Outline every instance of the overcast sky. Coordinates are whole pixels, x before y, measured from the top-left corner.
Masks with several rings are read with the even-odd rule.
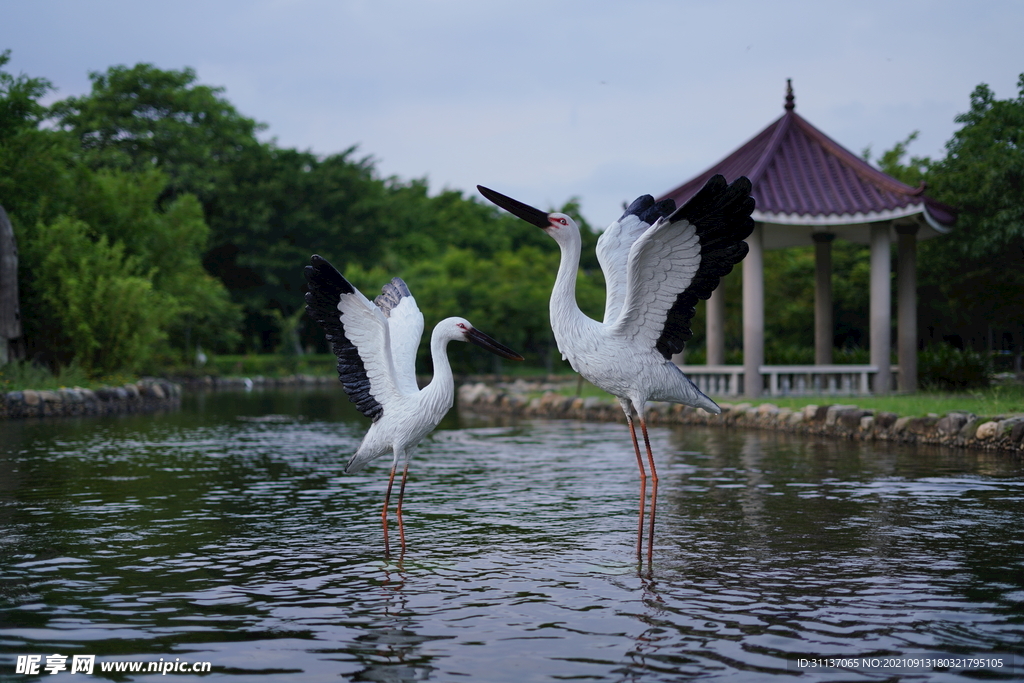
[[[1017,76],[1024,71],[1024,3],[1017,0],[978,2],[908,1],[638,1],[476,0],[366,1],[292,0],[140,2],[133,0],[0,0],[0,49],[12,49],[8,71],[51,79],[58,91],[53,99],[87,93],[89,72],[146,61],[164,69],[195,68],[201,83],[219,86],[240,112],[269,126],[264,135],[282,145],[329,155],[357,144],[361,154],[375,157],[380,175],[428,179],[432,192],[451,187],[473,195],[476,183],[487,185],[545,209],[578,196],[586,218],[604,227],[638,194],[662,194],[716,162],[781,115],[786,79],[793,78],[798,113],[856,154],[869,145],[877,155],[916,129],[921,134],[909,151],[919,155],[940,156],[975,86],[985,81],[1001,99],[1017,96]]]

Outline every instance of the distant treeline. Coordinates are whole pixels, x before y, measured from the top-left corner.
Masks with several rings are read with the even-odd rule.
[[[91,75],[92,92],[44,106],[40,102],[53,88],[45,78],[8,73],[9,51],[0,54],[0,203],[11,217],[19,244],[23,356],[56,365],[74,362],[93,374],[152,370],[190,363],[200,346],[206,353],[326,351],[321,329],[303,316],[303,267],[313,252],[329,258],[370,298],[395,274],[407,280],[430,324],[456,313],[525,355],[531,364],[552,368],[561,365],[547,319],[547,300],[557,265],[557,248],[542,232],[476,198],[453,190],[430,194],[426,181],[379,177],[372,158],[352,148],[327,157],[258,140],[263,125],[240,114],[218,89],[199,84],[193,70],[161,70],[151,65],[119,66]],[[1024,139],[1024,98],[997,102],[987,88],[980,85],[944,160],[904,159],[909,138],[880,157],[883,169],[907,181],[927,180],[930,194],[963,210],[955,234],[921,244],[919,264],[925,337],[970,339],[990,330],[1019,336],[1024,315]],[[768,359],[813,345],[813,252],[794,249],[766,254]],[[837,242],[834,256],[837,346],[858,347],[867,337],[867,250]],[[560,209],[581,220],[585,241],[577,291],[582,308],[597,317],[603,309],[603,279],[592,250],[596,237],[571,199]],[[740,336],[738,272],[730,276],[729,344],[736,349]],[[455,360],[462,370],[490,370],[492,358],[456,347]],[[703,324],[697,320],[691,349],[701,349]]]

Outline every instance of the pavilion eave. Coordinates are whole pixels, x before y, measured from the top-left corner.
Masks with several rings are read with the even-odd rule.
[[[814,233],[830,233],[843,240],[866,245],[870,242],[870,233],[864,229],[866,225],[887,222],[893,225],[911,223],[917,223],[919,227],[917,235],[918,240],[929,239],[949,232],[949,227],[944,225],[931,216],[927,206],[923,203],[905,206],[898,209],[847,214],[812,215],[808,214],[789,214],[755,211],[751,214],[755,221],[763,224],[768,228],[765,232],[765,249],[773,249],[812,245]],[[892,239],[896,238],[895,227],[892,227]]]

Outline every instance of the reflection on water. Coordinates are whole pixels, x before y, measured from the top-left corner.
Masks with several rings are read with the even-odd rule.
[[[663,681],[718,678],[753,681],[796,674],[799,657],[947,654],[1017,656],[1020,665],[999,675],[1024,676],[1024,466],[1006,455],[807,439],[769,433],[657,427],[651,433],[661,477],[654,566],[638,568],[635,558],[636,468],[627,431],[619,424],[585,424],[568,421],[499,422],[451,415],[414,456],[406,498],[407,552],[384,558],[378,517],[389,463],[346,477],[341,469],[367,426],[338,390],[190,396],[181,412],[161,415],[0,423],[0,680],[12,675],[17,654],[97,654],[99,661],[210,660],[216,673],[243,679],[391,681],[452,680],[515,681],[565,679]],[[900,680],[897,671],[805,669],[801,680]],[[908,679],[953,680],[959,672],[926,670],[902,673]]]

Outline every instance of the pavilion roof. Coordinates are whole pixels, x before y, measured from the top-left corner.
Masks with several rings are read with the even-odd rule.
[[[923,239],[947,232],[956,219],[956,210],[925,195],[923,185],[914,189],[877,169],[833,140],[796,113],[792,88],[788,83],[784,114],[732,153],[699,175],[665,194],[662,198],[673,198],[679,206],[694,195],[710,177],[721,172],[730,182],[743,175],[751,179],[756,206],[754,219],[765,224],[765,248],[810,244],[812,232],[831,232],[851,241],[867,243],[869,224],[880,221],[917,221],[922,227],[917,238]]]

